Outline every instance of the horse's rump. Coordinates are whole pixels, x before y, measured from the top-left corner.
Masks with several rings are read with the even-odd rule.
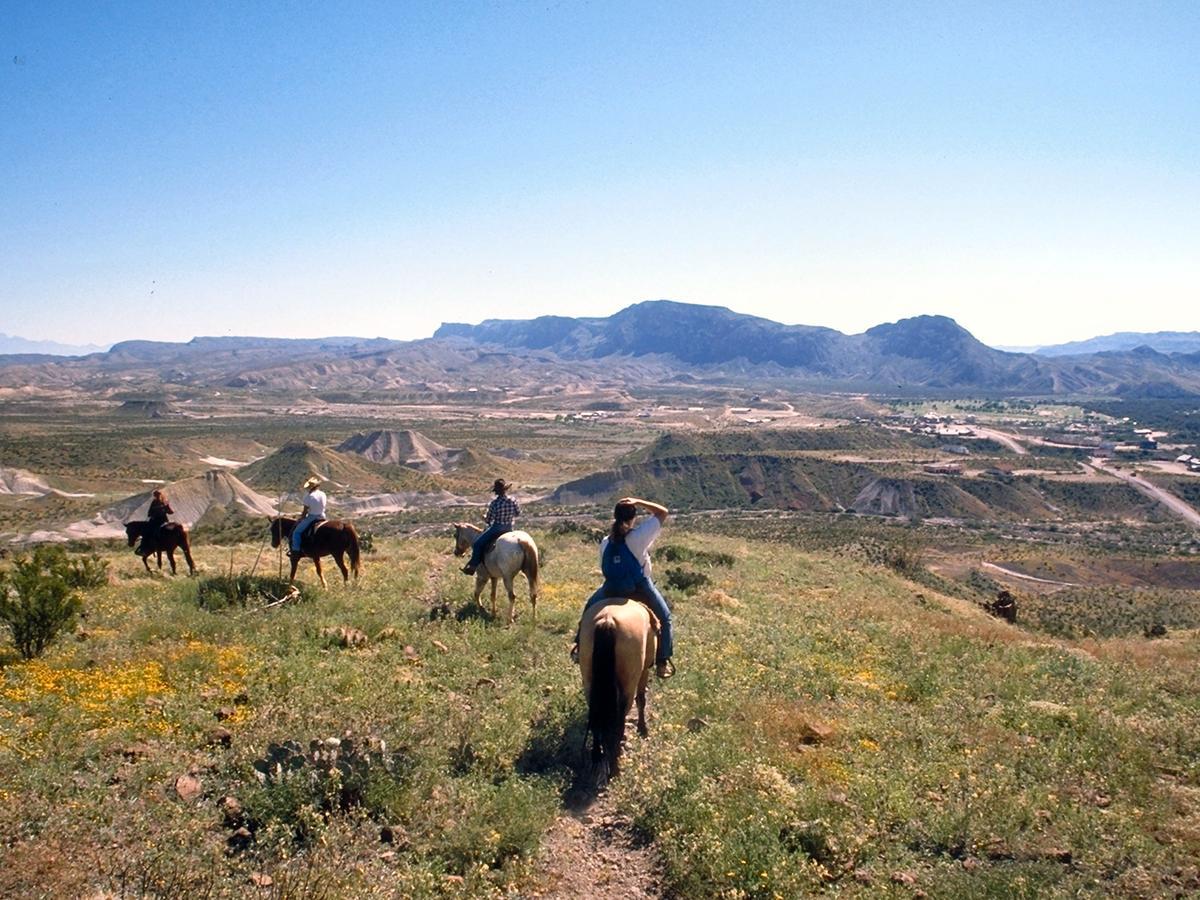
[[[526,532],[516,532],[518,543],[523,552],[524,556],[521,568],[531,586],[531,590],[536,591],[536,586],[539,576],[539,568],[540,562],[538,550],[532,539]]]
[[[648,671],[652,667],[657,646],[653,615],[643,604],[624,598],[611,598],[596,605],[585,612],[580,631],[580,658],[581,674],[589,706],[588,728],[593,740],[593,760],[606,759],[610,775],[617,774],[621,740],[624,736],[625,719],[636,697],[639,703],[639,729],[643,729],[644,686]]]

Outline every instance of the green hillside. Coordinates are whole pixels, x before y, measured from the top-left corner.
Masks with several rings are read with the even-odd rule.
[[[1080,645],[998,622],[964,601],[869,562],[853,549],[801,551],[807,536],[782,522],[778,541],[668,531],[674,552],[659,562],[664,585],[673,569],[710,579],[693,594],[667,589],[677,620],[677,677],[650,688],[650,738],[630,736],[624,773],[610,788],[594,821],[571,817],[582,796],[575,780],[585,712],[577,673],[565,654],[581,604],[596,582],[595,547],[573,532],[535,533],[549,560],[536,624],[520,587],[521,620],[508,629],[469,607],[469,582],[450,565],[447,536],[378,541],[358,589],[336,587],[272,609],[213,606],[212,581],[143,578],[128,553],[111,554],[114,582],[87,595],[84,630],[31,663],[0,656],[0,894],[6,897],[80,896],[339,897],[512,897],[554,892],[556,864],[538,851],[572,828],[629,830],[666,897],[791,897],[821,894],[855,897],[1130,897],[1195,895],[1200,847],[1200,638],[1177,622],[1162,640],[1092,638]],[[273,742],[325,740],[350,734],[376,758],[337,782],[255,776]],[[227,571],[230,553],[198,549],[202,569]],[[237,548],[234,571],[249,570],[259,546]]]
[[[927,449],[937,445],[937,441],[926,436],[857,425],[826,428],[782,429],[747,431],[697,432],[670,432],[661,436],[649,445],[629,454],[620,461],[625,465],[679,457],[710,455],[737,455],[767,452],[832,451],[864,451],[920,448]]]

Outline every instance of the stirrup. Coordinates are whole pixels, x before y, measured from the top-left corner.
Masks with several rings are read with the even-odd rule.
[[[676,673],[675,667],[671,659],[667,659],[657,664],[656,669],[656,674],[658,678],[664,680],[673,677]]]

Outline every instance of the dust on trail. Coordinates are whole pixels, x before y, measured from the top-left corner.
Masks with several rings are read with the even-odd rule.
[[[565,810],[545,834],[536,861],[539,885],[527,895],[552,900],[574,900],[584,897],[594,900],[657,898],[662,897],[662,865],[653,845],[641,841],[627,818],[614,811],[606,798],[602,795],[590,802],[585,800]]]
[[[984,561],[982,564],[983,567],[996,571],[1008,576],[1037,583],[1055,586],[1072,587],[1080,587],[1079,583],[1047,579],[1027,574],[1005,566]]]

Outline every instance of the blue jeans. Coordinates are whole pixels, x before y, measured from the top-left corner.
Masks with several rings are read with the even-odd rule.
[[[473,568],[478,567],[489,549],[498,537],[513,530],[513,524],[509,524],[493,523],[473,541],[471,554],[468,565]]]
[[[642,577],[632,591],[614,589],[607,583],[603,584],[587,601],[584,608],[584,613],[594,605],[610,597],[628,597],[646,604],[659,620],[661,626],[656,657],[656,662],[663,662],[673,656],[673,643],[671,614],[664,597],[650,579]],[[578,642],[578,630],[575,641]]]
[[[312,523],[320,521],[322,517],[309,515],[303,517],[295,526],[291,535],[291,549],[298,553],[300,550],[301,539],[304,532]]]

